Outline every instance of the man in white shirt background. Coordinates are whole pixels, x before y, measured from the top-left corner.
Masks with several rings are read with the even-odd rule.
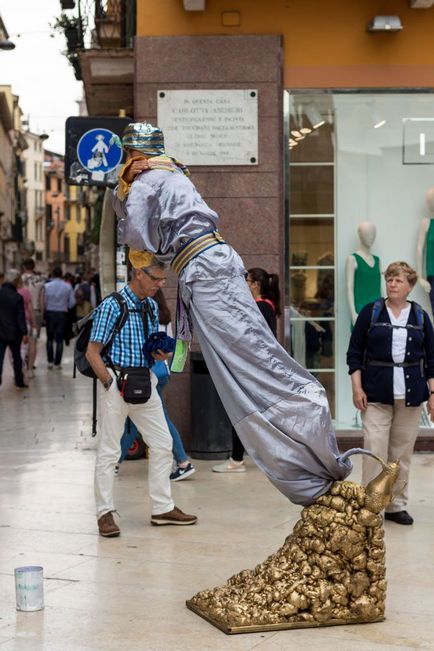
[[[52,274],[52,280],[45,285],[44,290],[44,298],[45,316],[47,339],[47,357],[48,369],[52,369],[54,364],[54,368],[60,369],[61,365],[63,350],[63,343],[68,310],[75,306],[75,298],[73,290],[70,284],[64,281],[62,277],[62,271],[60,267],[54,267]],[[53,344],[55,340],[55,352]]]

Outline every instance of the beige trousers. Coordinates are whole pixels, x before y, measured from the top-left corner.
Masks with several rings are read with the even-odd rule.
[[[142,434],[144,441],[149,446],[148,482],[152,516],[171,511],[174,507],[171,492],[170,474],[172,465],[172,438],[169,432],[160,397],[156,389],[157,377],[151,372],[152,392],[149,401],[144,404],[129,404],[124,401],[114,381],[109,390],[99,389],[98,393],[101,407],[101,434],[96,456],[95,471],[95,495],[97,518],[115,509],[113,497],[114,469],[121,453],[121,439],[126,419],[128,415]],[[109,369],[109,373],[114,377],[113,371]]]
[[[405,400],[395,400],[394,406],[380,403],[369,403],[367,408],[362,414],[362,424],[365,448],[372,451],[386,461],[400,460],[400,473],[398,482],[395,488],[395,497],[385,511],[392,512],[404,511],[408,500],[408,487],[410,464],[415,442],[417,437],[422,405],[415,407],[405,407]],[[364,486],[381,472],[381,468],[377,461],[364,455],[362,469],[362,482]]]

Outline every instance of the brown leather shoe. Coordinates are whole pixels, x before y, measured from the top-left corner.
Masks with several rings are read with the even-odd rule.
[[[197,520],[197,516],[193,515],[189,515],[182,512],[179,508],[175,506],[174,509],[166,513],[157,515],[151,515],[151,524],[155,526],[166,525],[191,525],[196,524]]]
[[[98,521],[99,534],[104,537],[115,537],[120,535],[120,528],[115,522],[113,515],[114,511],[111,511],[101,516]]]

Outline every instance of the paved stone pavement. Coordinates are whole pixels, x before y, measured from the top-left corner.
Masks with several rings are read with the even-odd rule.
[[[95,440],[90,437],[91,381],[81,377],[72,380],[71,351],[67,348],[63,370],[47,371],[42,347],[35,376],[28,391],[18,392],[14,388],[8,362],[0,397],[0,651],[63,651],[126,650],[130,651],[239,650],[274,651],[293,650],[350,651],[434,649],[433,478],[434,456],[417,454],[414,459],[409,510],[415,517],[415,525],[409,528],[386,522],[388,579],[387,616],[385,623],[227,636],[186,609],[185,600],[203,588],[216,586],[243,568],[255,566],[280,546],[298,518],[300,509],[282,497],[247,459],[248,472],[237,476],[211,473],[212,462],[195,461],[198,471],[191,479],[172,485],[177,505],[200,516],[198,526],[155,528],[150,526],[146,484],[147,460],[124,463],[116,483],[116,500],[121,517],[122,537],[104,540],[97,535],[93,498],[93,472]],[[15,610],[14,567],[24,565],[42,565],[44,569],[45,610],[26,614]],[[361,460],[357,459],[352,479],[359,480]]]

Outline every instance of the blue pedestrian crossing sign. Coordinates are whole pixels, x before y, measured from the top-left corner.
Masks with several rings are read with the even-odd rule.
[[[122,166],[123,154],[121,143],[122,134],[131,118],[101,117],[95,118],[87,117],[70,117],[66,120],[65,131],[66,136],[65,149],[65,180],[70,185],[81,185],[107,187],[114,187],[118,181],[118,174]]]
[[[88,131],[82,135],[77,147],[77,156],[82,166],[90,172],[102,172],[105,174],[116,168],[122,160],[122,150],[117,143],[118,137],[111,130],[100,128],[96,128]]]

